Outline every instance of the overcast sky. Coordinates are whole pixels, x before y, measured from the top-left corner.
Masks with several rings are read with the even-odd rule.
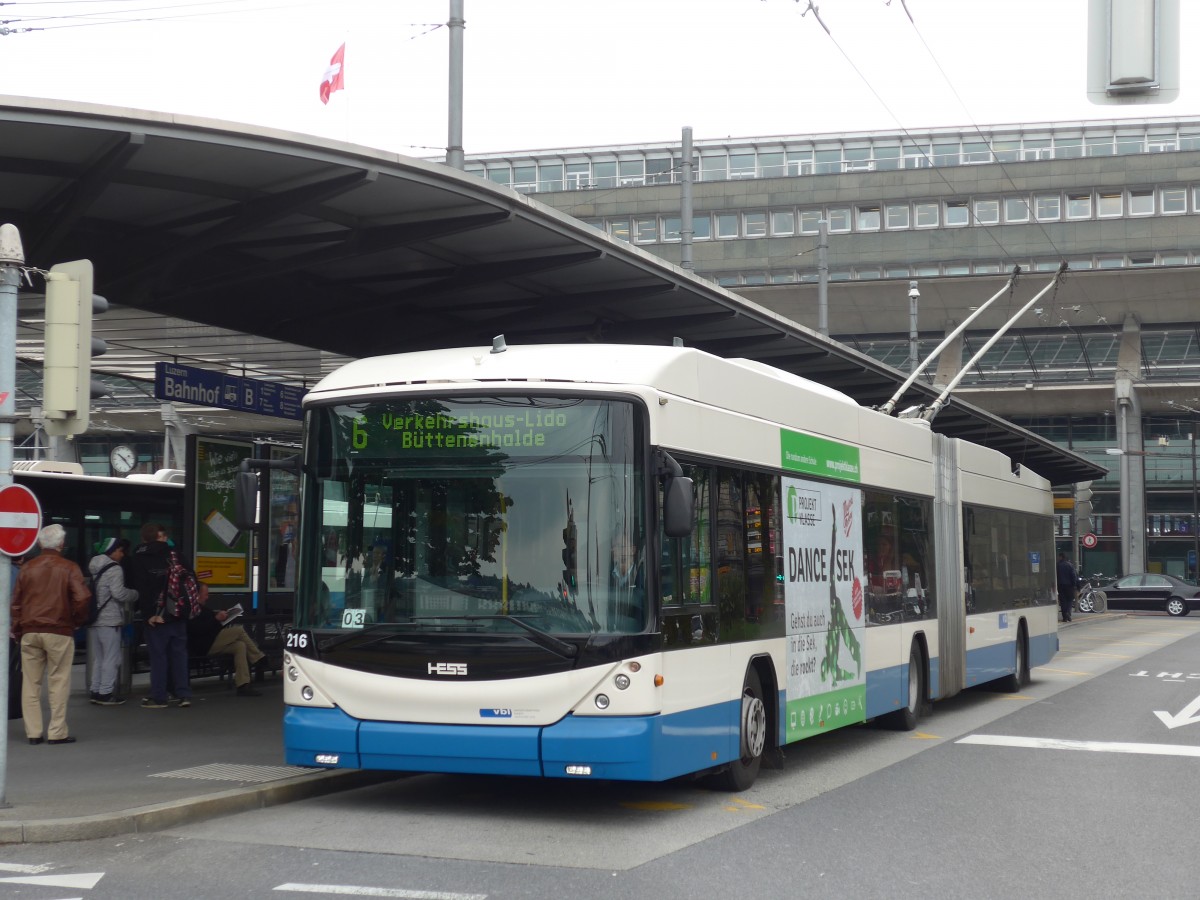
[[[1092,105],[1086,96],[1088,0],[905,0],[889,0],[818,0],[820,20],[797,0],[466,0],[464,149],[479,152],[677,140],[684,124],[700,139],[926,127],[1195,115],[1200,65],[1191,54],[1182,60],[1180,98],[1171,104],[1124,107]],[[445,148],[448,58],[447,0],[17,0],[0,4],[0,28],[45,30],[0,34],[0,94],[70,100],[201,116],[303,132],[417,156],[437,156]],[[317,89],[331,56],[345,40],[346,89],[322,106]],[[1200,2],[1182,0],[1182,35],[1198,33]]]

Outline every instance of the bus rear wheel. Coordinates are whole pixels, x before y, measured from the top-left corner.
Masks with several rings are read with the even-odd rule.
[[[767,736],[767,715],[760,678],[754,668],[749,668],[743,686],[739,716],[739,759],[733,761],[723,770],[708,778],[709,785],[715,789],[733,792],[746,790],[755,782],[760,769]]]
[[[1002,689],[1011,693],[1017,693],[1030,682],[1028,655],[1028,644],[1027,633],[1023,622],[1019,628],[1015,646],[1015,670],[1013,674],[1004,677],[1001,681]]]
[[[897,730],[912,731],[918,723],[926,694],[925,685],[926,677],[923,656],[915,642],[910,651],[906,689],[906,705],[902,708],[886,715],[885,721],[888,726]]]

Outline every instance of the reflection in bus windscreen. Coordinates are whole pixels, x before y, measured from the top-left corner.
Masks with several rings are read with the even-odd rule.
[[[354,629],[389,623],[456,621],[483,630],[514,631],[513,616],[539,630],[561,634],[639,632],[647,626],[644,567],[645,499],[640,419],[632,402],[574,398],[506,397],[371,401],[316,408],[310,412],[302,533],[298,626],[317,628]]]

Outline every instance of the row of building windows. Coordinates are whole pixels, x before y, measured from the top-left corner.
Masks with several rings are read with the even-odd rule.
[[[951,276],[1008,274],[1018,263],[1025,272],[1055,272],[1063,261],[1059,258],[1040,258],[1016,262],[996,260],[962,260],[937,263],[874,265],[829,268],[829,281],[899,279]],[[1144,251],[1144,253],[1104,254],[1089,256],[1072,256],[1067,261],[1069,270],[1115,269],[1166,266],[1200,265],[1200,252],[1171,251],[1167,252]],[[817,282],[819,274],[815,268],[774,268],[744,272],[699,273],[725,287]]]
[[[1037,223],[1200,213],[1200,186],[1178,186],[1086,189],[963,199],[892,202],[871,201],[847,206],[770,208],[754,210],[698,213],[693,216],[693,240],[750,239],[818,234],[821,219],[827,221],[829,233],[868,232]],[[582,219],[586,223],[606,232],[615,238],[640,244],[681,241],[682,217],[673,216],[621,216]]]
[[[848,137],[827,140],[777,139],[737,148],[699,146],[693,158],[693,178],[699,182],[865,172],[937,167],[1200,150],[1200,125],[1193,123],[1170,125],[1159,123],[1140,127],[1087,131],[1076,128],[1067,134],[1048,131],[1025,135],[996,132],[967,139],[956,135],[931,134],[901,139],[899,135]],[[524,192],[553,192],[667,184],[681,181],[682,160],[678,147],[663,146],[606,152],[601,150],[523,158],[475,157],[466,166],[467,172]]]

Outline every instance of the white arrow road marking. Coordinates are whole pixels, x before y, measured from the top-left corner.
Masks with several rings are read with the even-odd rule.
[[[369,897],[398,898],[402,900],[486,900],[487,894],[468,894],[448,892],[433,892],[414,890],[344,885],[330,885],[295,883],[286,883],[275,887],[274,891],[286,891],[345,895]]]
[[[1193,746],[1070,740],[1043,738],[1031,738],[997,735],[970,735],[955,742],[961,744],[985,745],[1024,748],[1092,751],[1133,754],[1166,755],[1200,757],[1200,747]]]
[[[1170,729],[1190,724],[1200,723],[1200,697],[1197,697],[1175,716],[1165,711],[1155,711],[1155,715]]]
[[[105,873],[95,873],[65,874],[41,876],[0,878],[0,883],[51,886],[56,887],[91,889],[103,878]]]

